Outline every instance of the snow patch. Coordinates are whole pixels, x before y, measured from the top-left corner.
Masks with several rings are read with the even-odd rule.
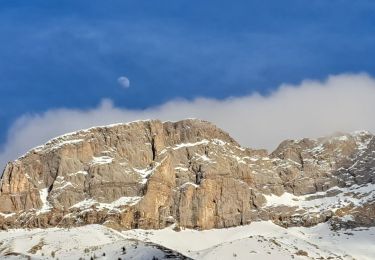
[[[197,188],[200,186],[192,182],[187,182],[185,183],[184,184],[180,186],[180,189],[186,188],[185,187],[190,185],[191,186],[195,186],[193,187]]]
[[[205,162],[215,163],[215,161],[214,161],[207,156],[205,155],[200,155],[199,157],[198,155],[198,160],[203,160]]]
[[[88,172],[86,171],[79,171],[77,172],[68,174],[68,176],[69,176],[72,177],[70,176],[83,175],[88,175]]]
[[[339,141],[348,141],[349,140],[348,136],[344,135],[342,136],[336,137],[335,139]]]
[[[203,140],[198,142],[192,143],[184,143],[178,144],[174,147],[171,149],[176,150],[187,147],[192,147],[200,145],[206,145],[210,142],[209,141],[205,139]]]
[[[139,174],[140,174],[141,178],[142,178],[141,183],[144,184],[146,183],[149,176],[151,176],[156,169],[157,167],[161,165],[161,163],[157,162],[156,162],[154,167],[153,168],[147,167],[149,168],[141,169],[133,168],[133,170]]]
[[[60,190],[64,189],[68,187],[74,187],[74,185],[70,182],[65,182],[62,186],[58,187],[56,187],[56,190]]]
[[[103,209],[113,210],[126,205],[131,206],[136,204],[143,198],[141,197],[136,196],[132,197],[121,197],[118,199],[110,203],[101,203],[97,201],[94,199],[87,199],[77,203],[70,208],[79,208],[82,210],[90,208],[93,206],[100,210]]]
[[[13,216],[17,214],[16,213],[12,213],[6,214],[0,212],[0,216],[5,217],[3,218],[8,218]]]
[[[175,170],[180,171],[188,171],[188,168],[184,167],[175,167]]]
[[[346,215],[340,218],[340,219],[345,222],[351,221],[355,221],[354,217],[351,215]]]
[[[42,202],[42,208],[37,211],[37,215],[45,213],[50,211],[52,207],[48,201],[47,199],[48,197],[48,188],[44,188],[44,189],[39,190],[40,195],[40,199]]]
[[[112,157],[106,156],[101,156],[99,157],[93,157],[92,161],[91,162],[92,165],[97,165],[108,164],[112,163],[114,159]]]
[[[222,146],[226,145],[227,143],[219,139],[214,139],[211,141],[215,144]]]

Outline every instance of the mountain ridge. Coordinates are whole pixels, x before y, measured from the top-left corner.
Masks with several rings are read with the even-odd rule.
[[[329,138],[285,140],[271,154],[262,149],[243,148],[227,133],[206,121],[190,119],[176,122],[165,122],[150,120],[92,128],[63,135],[33,149],[15,161],[7,164],[0,182],[0,227],[4,229],[14,227],[76,226],[97,223],[121,229],[144,228],[162,228],[174,223],[181,227],[204,229],[227,227],[241,225],[260,220],[270,220],[282,226],[309,226],[328,221],[332,221],[332,227],[361,226],[374,226],[374,204],[374,165],[375,142],[372,134],[365,131],[348,134],[338,134]],[[319,198],[323,203],[327,208],[318,208]]]

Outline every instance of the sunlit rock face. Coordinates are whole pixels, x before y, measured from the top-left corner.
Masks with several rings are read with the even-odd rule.
[[[183,227],[203,229],[220,228],[241,225],[260,220],[271,220],[282,226],[309,226],[330,220],[334,228],[375,225],[375,141],[372,134],[363,131],[350,134],[337,134],[328,138],[292,140],[283,141],[278,148],[270,154],[265,150],[255,150],[242,147],[226,133],[209,122],[191,119],[177,122],[143,121],[91,128],[62,136],[30,151],[22,157],[6,166],[0,184],[0,228],[19,227],[75,226],[96,223],[124,229],[137,228],[163,228],[174,223]]]

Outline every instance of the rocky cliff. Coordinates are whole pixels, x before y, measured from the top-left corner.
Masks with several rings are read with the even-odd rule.
[[[99,127],[64,135],[30,151],[22,157],[6,166],[0,184],[0,228],[21,227],[75,226],[93,223],[104,224],[111,227],[127,229],[134,228],[162,228],[174,223],[182,227],[203,229],[220,228],[241,225],[260,220],[270,220],[282,226],[309,226],[329,220],[334,228],[353,226],[375,226],[375,140],[372,134],[365,132],[350,134],[337,134],[328,138],[292,140],[283,141],[276,150],[269,155],[266,150],[255,150],[242,147],[226,133],[208,122],[197,120],[185,120],[178,122],[162,122],[155,120]]]

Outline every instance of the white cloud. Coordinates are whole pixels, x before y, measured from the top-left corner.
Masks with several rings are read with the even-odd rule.
[[[192,101],[181,100],[171,101],[163,105],[143,110],[128,110],[114,107],[111,101],[106,99],[96,108],[89,110],[80,110],[62,109],[52,110],[36,115],[26,115],[20,118],[16,122],[9,130],[8,137],[0,157],[0,168],[6,161],[14,159],[30,148],[41,144],[53,137],[64,133],[91,126],[142,119],[178,120],[192,117],[210,120],[228,132],[243,145],[249,147],[273,149],[283,140],[288,138],[315,137],[331,134],[336,131],[343,131],[366,130],[375,131],[375,122],[374,118],[375,108],[375,79],[365,74],[342,74],[344,75],[333,76],[322,82],[307,80],[298,85],[283,85],[270,95],[266,97],[257,94],[241,97],[222,100],[199,98]]]
[[[130,86],[130,81],[126,76],[122,76],[117,79],[119,80],[117,80],[120,85],[124,88],[129,88]]]

